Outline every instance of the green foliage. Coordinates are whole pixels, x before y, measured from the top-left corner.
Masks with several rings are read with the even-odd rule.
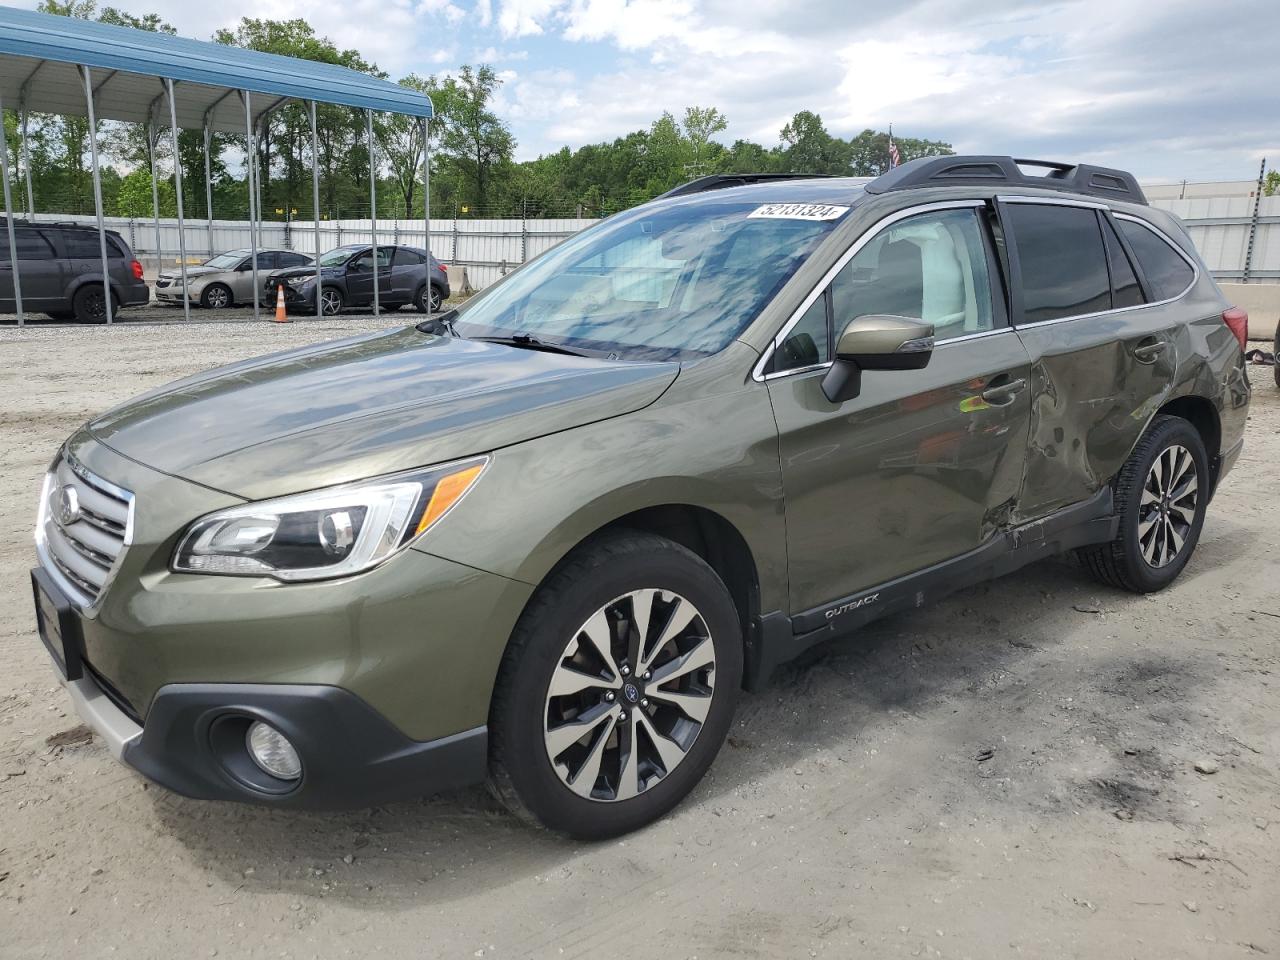
[[[1268,172],[1264,181],[1264,194],[1269,197],[1280,195],[1280,171],[1272,170]]]
[[[152,181],[148,169],[138,169],[121,179],[116,197],[116,215],[143,219],[152,217],[153,213]],[[158,180],[157,185],[159,204],[159,216],[164,217],[173,217],[177,215],[176,192],[173,182],[168,180]]]

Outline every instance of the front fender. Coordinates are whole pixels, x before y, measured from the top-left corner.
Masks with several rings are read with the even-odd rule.
[[[764,384],[713,378],[696,367],[684,371],[661,401],[640,411],[518,444],[495,452],[488,470],[462,503],[416,544],[419,550],[529,584],[538,585],[569,552],[598,530],[637,510],[666,505],[689,505],[716,513],[739,532],[750,550],[759,577],[761,610],[786,609],[787,586],[784,512],[776,427]],[[748,363],[756,353],[740,343]]]

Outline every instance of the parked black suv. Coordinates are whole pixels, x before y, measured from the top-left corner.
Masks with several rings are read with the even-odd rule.
[[[430,289],[428,298],[426,278],[427,251],[413,246],[381,246],[377,247],[377,272],[380,308],[394,310],[410,303],[421,312],[437,311],[450,292],[447,271],[434,257],[430,258]],[[372,306],[374,291],[373,248],[368,244],[339,246],[320,257],[322,284],[321,303],[324,316],[336,315],[349,306]],[[291,309],[316,310],[315,266],[275,271],[269,275],[264,288],[268,303],[275,303],[278,286],[284,285],[286,306]]]
[[[70,223],[34,223],[24,220],[14,220],[17,254],[16,265],[9,247],[8,222],[0,216],[0,312],[11,313],[16,309],[14,266],[18,268],[24,311],[47,313],[52,319],[96,323],[106,321],[106,303],[103,294],[101,252],[97,228]],[[107,230],[106,237],[114,308],[149,303],[150,291],[143,279],[143,268],[119,233]]]

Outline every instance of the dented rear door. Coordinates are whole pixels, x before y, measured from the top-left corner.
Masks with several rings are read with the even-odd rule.
[[[1124,244],[1118,241],[1105,206],[1070,200],[1001,198],[1001,219],[1014,276],[1013,314],[1017,332],[1031,358],[1031,431],[1024,482],[1014,522],[1031,521],[1088,498],[1108,483],[1123,464],[1153,414],[1169,394],[1177,361],[1177,312],[1149,304]]]

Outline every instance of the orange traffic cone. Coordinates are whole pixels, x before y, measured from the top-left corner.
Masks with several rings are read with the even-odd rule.
[[[285,297],[282,284],[277,284],[277,298],[275,314],[272,322],[281,323],[285,323],[289,322],[285,302]]]

